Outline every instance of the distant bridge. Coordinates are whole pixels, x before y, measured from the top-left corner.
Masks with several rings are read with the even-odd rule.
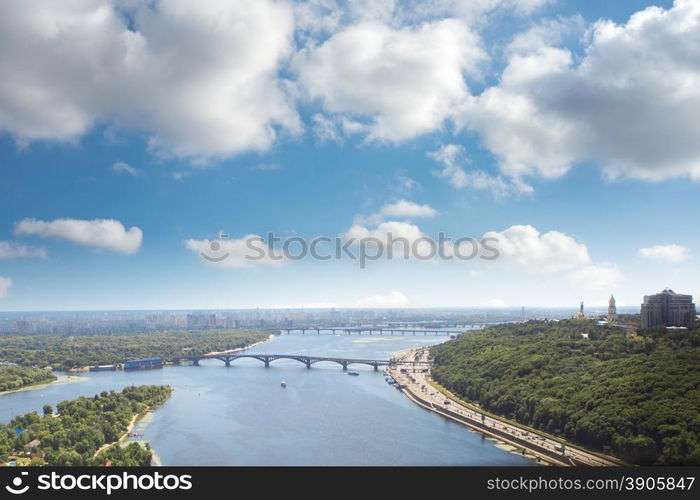
[[[307,368],[311,368],[311,365],[321,362],[333,362],[341,365],[345,372],[350,364],[363,364],[372,366],[376,372],[380,366],[392,366],[405,365],[414,367],[423,366],[428,367],[432,365],[432,361],[386,360],[360,359],[311,356],[288,354],[245,354],[231,353],[225,354],[212,354],[188,356],[181,356],[170,359],[172,363],[177,364],[185,362],[190,362],[194,365],[199,365],[200,360],[211,359],[217,359],[223,361],[226,366],[230,366],[231,362],[237,359],[246,358],[251,358],[256,359],[264,363],[265,367],[269,367],[271,362],[280,359],[290,359],[298,361],[304,364]]]
[[[427,329],[388,328],[368,327],[363,328],[359,327],[335,328],[330,327],[326,328],[320,327],[303,327],[298,328],[286,328],[278,329],[282,332],[289,334],[293,331],[300,331],[303,335],[307,332],[314,332],[321,335],[321,332],[331,332],[334,334],[338,332],[350,335],[354,333],[360,335],[364,332],[370,335],[374,333],[380,335],[399,335],[404,336],[407,334],[415,336],[419,334],[426,336],[429,334],[437,336],[442,335],[455,335],[463,333],[467,328],[461,330]],[[480,327],[482,325],[474,325],[472,329]]]

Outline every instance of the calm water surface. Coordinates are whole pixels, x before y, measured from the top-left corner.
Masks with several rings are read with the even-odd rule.
[[[132,384],[169,384],[175,388],[172,397],[155,411],[152,419],[137,427],[165,465],[534,465],[533,461],[499,448],[495,442],[417,406],[384,381],[383,374],[363,365],[351,365],[350,370],[359,372],[361,376],[349,376],[335,363],[316,363],[310,370],[295,360],[276,360],[267,369],[258,360],[237,360],[228,368],[219,360],[206,360],[199,366],[175,366],[153,371],[84,373],[80,382],[54,384],[42,389],[0,395],[0,422],[7,422],[13,415],[41,409],[44,405],[112,389],[117,390]],[[306,354],[333,357],[384,359],[403,349],[444,341],[445,337],[394,337],[293,333],[252,348],[251,352]],[[289,385],[281,388],[282,379]]]

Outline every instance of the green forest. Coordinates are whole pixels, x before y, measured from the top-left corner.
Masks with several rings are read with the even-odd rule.
[[[64,370],[93,365],[120,363],[131,358],[159,357],[167,359],[174,356],[189,354],[200,354],[243,347],[268,338],[269,332],[258,330],[208,330],[204,331],[176,331],[96,335],[67,336],[51,334],[19,335],[0,335],[0,361],[12,362],[25,366],[51,367]]]
[[[497,325],[478,332],[465,334],[456,340],[431,348],[436,362],[431,374],[437,382],[466,400],[479,404],[484,409],[594,449],[608,451],[620,458],[636,464],[678,465],[687,464],[700,465],[700,330],[669,333],[662,329],[631,335],[616,326],[597,326],[592,320],[567,320],[556,322],[532,321],[522,324]]]
[[[0,365],[0,392],[18,389],[24,387],[43,383],[53,382],[57,377],[48,370],[43,369],[8,365]]]
[[[173,390],[168,386],[143,385],[126,387],[121,392],[105,391],[92,397],[84,397],[59,403],[55,409],[45,404],[42,416],[34,412],[15,417],[9,424],[0,426],[0,461],[4,461],[13,456],[31,459],[29,465],[76,466],[103,465],[108,461],[115,466],[150,466],[152,454],[149,448],[134,442],[123,448],[116,444],[106,448],[96,455],[97,451],[105,444],[116,442],[125,432],[133,417],[166,401]],[[40,443],[35,445],[29,445],[36,440]]]

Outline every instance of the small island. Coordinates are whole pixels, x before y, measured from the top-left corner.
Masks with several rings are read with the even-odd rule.
[[[13,461],[20,465],[43,466],[90,466],[101,465],[124,466],[147,466],[151,464],[152,452],[147,444],[131,443],[122,448],[121,444],[138,418],[165,402],[173,392],[170,386],[143,385],[126,387],[121,392],[105,391],[92,397],[83,397],[59,403],[55,409],[49,405],[43,406],[43,417],[34,412],[15,417],[8,425],[0,425],[0,462]]]

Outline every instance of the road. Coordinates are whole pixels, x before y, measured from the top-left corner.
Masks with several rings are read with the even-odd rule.
[[[507,421],[484,414],[472,408],[464,406],[457,401],[442,394],[430,384],[429,371],[419,368],[417,369],[396,367],[390,367],[386,370],[402,387],[418,395],[429,404],[432,409],[439,412],[448,410],[457,414],[464,419],[508,434],[539,446],[558,456],[556,460],[537,452],[536,449],[528,449],[532,454],[550,463],[558,465],[575,465],[572,459],[582,465],[595,466],[615,466],[624,465],[619,460],[602,458],[598,455],[567,443],[562,452],[561,443],[546,436],[519,426]],[[403,352],[395,358],[429,361],[429,351],[426,347]],[[514,445],[523,448],[521,444]]]

